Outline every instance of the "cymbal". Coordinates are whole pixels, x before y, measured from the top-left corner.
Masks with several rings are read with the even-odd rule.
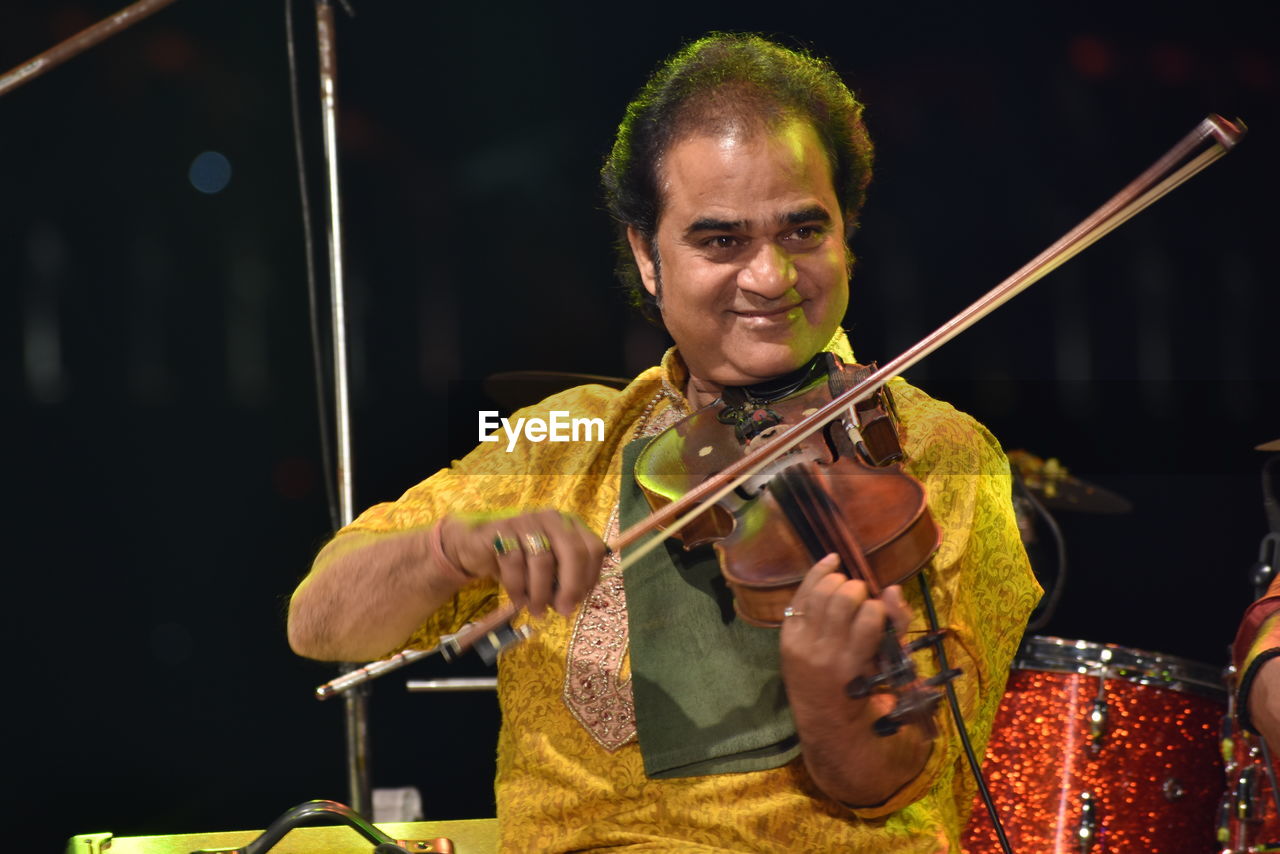
[[[1036,498],[1048,508],[1081,512],[1108,514],[1128,513],[1132,508],[1131,502],[1115,493],[1072,476],[1056,458],[1043,459],[1024,450],[1016,449],[1008,452],[1008,457],[1015,472]]]
[[[1280,452],[1280,439],[1276,439],[1276,440],[1257,445],[1255,450],[1271,452]]]
[[[500,405],[513,410],[536,403],[549,396],[579,385],[597,384],[619,389],[626,387],[630,381],[624,378],[580,373],[528,370],[493,373],[483,380],[482,387],[485,393]]]

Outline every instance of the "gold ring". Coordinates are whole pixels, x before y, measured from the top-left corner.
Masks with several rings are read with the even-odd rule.
[[[499,533],[495,537],[492,543],[493,550],[499,558],[504,556],[519,549],[519,541],[514,538]]]
[[[551,549],[549,541],[541,531],[524,535],[525,548],[524,549],[527,555],[531,557],[540,555],[550,551]]]
[[[784,618],[797,617],[804,617],[804,612],[791,606],[788,606],[784,609],[783,614]]]

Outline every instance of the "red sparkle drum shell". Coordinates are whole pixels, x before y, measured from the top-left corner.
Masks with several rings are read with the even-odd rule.
[[[1220,850],[1214,841],[1218,807],[1224,788],[1223,762],[1219,742],[1227,696],[1219,669],[1150,651],[1033,635],[1025,640],[1015,660],[985,756],[984,771],[1015,854],[1200,854]],[[988,854],[1001,851],[990,817],[978,798],[961,840],[968,854]]]

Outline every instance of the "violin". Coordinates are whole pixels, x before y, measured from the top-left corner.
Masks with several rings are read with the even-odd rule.
[[[902,470],[903,455],[890,411],[889,393],[885,388],[802,441],[673,535],[687,549],[714,543],[738,615],[753,625],[776,627],[808,568],[825,554],[838,553],[847,573],[868,583],[873,592],[911,578],[940,546],[940,536],[927,508],[923,485]],[[654,437],[635,461],[635,478],[655,512],[765,443],[872,371],[863,365],[845,366],[834,354],[822,353],[798,372],[797,389],[777,399],[749,389],[730,388],[717,400]]]
[[[824,555],[836,553],[847,575],[865,581],[872,596],[919,573],[940,546],[942,537],[929,512],[923,485],[902,469],[903,456],[888,389],[881,387],[863,402],[850,407],[709,508],[674,536],[688,550],[712,543],[738,615],[753,626],[778,627],[805,573]],[[873,371],[862,365],[847,366],[831,353],[821,353],[802,369],[765,387],[727,388],[720,398],[654,437],[637,458],[633,475],[656,512],[851,388]],[[907,652],[941,640],[941,633],[932,633],[904,650],[888,620],[877,655],[877,674],[853,680],[846,692],[861,699],[876,690],[897,694],[895,709],[875,723],[876,733],[889,736],[905,722],[916,722],[932,737],[936,732],[931,713],[942,697],[936,687],[960,673],[950,669],[922,683]]]

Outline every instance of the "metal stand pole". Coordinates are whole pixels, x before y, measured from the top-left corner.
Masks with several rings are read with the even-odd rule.
[[[336,62],[334,16],[331,0],[317,0],[316,4],[321,103],[329,219],[328,240],[330,270],[335,412],[337,451],[336,474],[341,523],[345,525],[354,518],[344,288],[336,123]],[[0,76],[0,97],[165,7],[176,0],[138,0],[131,5],[40,54]],[[368,685],[344,694],[349,800],[356,813],[371,814],[372,802],[369,761],[370,745],[368,726]],[[356,664],[344,667],[345,673],[357,669]]]
[[[0,76],[0,96],[37,77],[174,2],[174,0],[139,0],[133,4],[69,38]]]
[[[317,0],[316,9],[321,105],[328,211],[328,243],[333,353],[335,422],[337,464],[336,472],[341,522],[345,525],[354,518],[345,307],[336,120],[337,110],[335,26],[332,0]],[[344,695],[344,714],[349,802],[358,814],[372,815],[372,795],[370,777],[370,742],[368,726],[368,686]]]

